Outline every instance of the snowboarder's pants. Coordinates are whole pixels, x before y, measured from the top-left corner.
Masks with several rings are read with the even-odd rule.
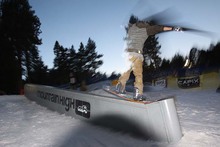
[[[130,59],[129,60],[132,64],[131,63],[131,68],[127,71],[122,74],[119,78],[119,82],[123,85],[121,86],[125,88],[126,83],[130,76],[131,71],[133,71],[133,73],[135,77],[134,87],[138,88],[139,92],[139,94],[143,94],[143,74],[142,76],[143,72],[143,60],[137,57],[133,57]]]

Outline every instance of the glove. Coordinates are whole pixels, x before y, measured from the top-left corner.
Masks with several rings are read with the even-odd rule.
[[[183,28],[179,27],[173,27],[172,30],[175,31],[183,31]]]

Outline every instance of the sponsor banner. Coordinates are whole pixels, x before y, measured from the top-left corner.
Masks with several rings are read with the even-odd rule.
[[[66,112],[70,111],[70,109],[75,110],[75,112],[76,114],[86,118],[90,118],[90,103],[88,102],[83,101],[75,99],[61,95],[48,92],[39,90],[37,90],[37,97],[44,100],[48,102],[55,103],[60,105],[63,106]]]
[[[166,79],[159,79],[161,80],[156,80],[155,82],[155,86],[157,86],[164,87],[164,89],[167,85]]]
[[[196,77],[189,77],[179,78],[177,82],[179,87],[182,88],[191,88],[200,87],[200,77],[198,76],[194,76]]]
[[[86,118],[90,118],[90,103],[84,101],[78,100],[76,100],[76,106],[75,113],[78,115],[80,115]]]

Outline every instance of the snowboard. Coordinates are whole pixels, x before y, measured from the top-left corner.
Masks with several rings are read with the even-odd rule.
[[[144,104],[148,104],[154,102],[156,101],[145,100],[143,101],[134,100],[133,98],[133,94],[132,93],[128,93],[128,92],[125,94],[121,94],[116,91],[115,87],[108,86],[105,86],[104,85],[103,90],[109,93],[118,97],[127,101],[138,103]]]

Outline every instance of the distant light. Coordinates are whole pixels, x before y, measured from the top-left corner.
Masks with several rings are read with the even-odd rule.
[[[188,59],[186,59],[186,63],[185,61],[184,67],[188,67],[190,63],[190,60]]]

